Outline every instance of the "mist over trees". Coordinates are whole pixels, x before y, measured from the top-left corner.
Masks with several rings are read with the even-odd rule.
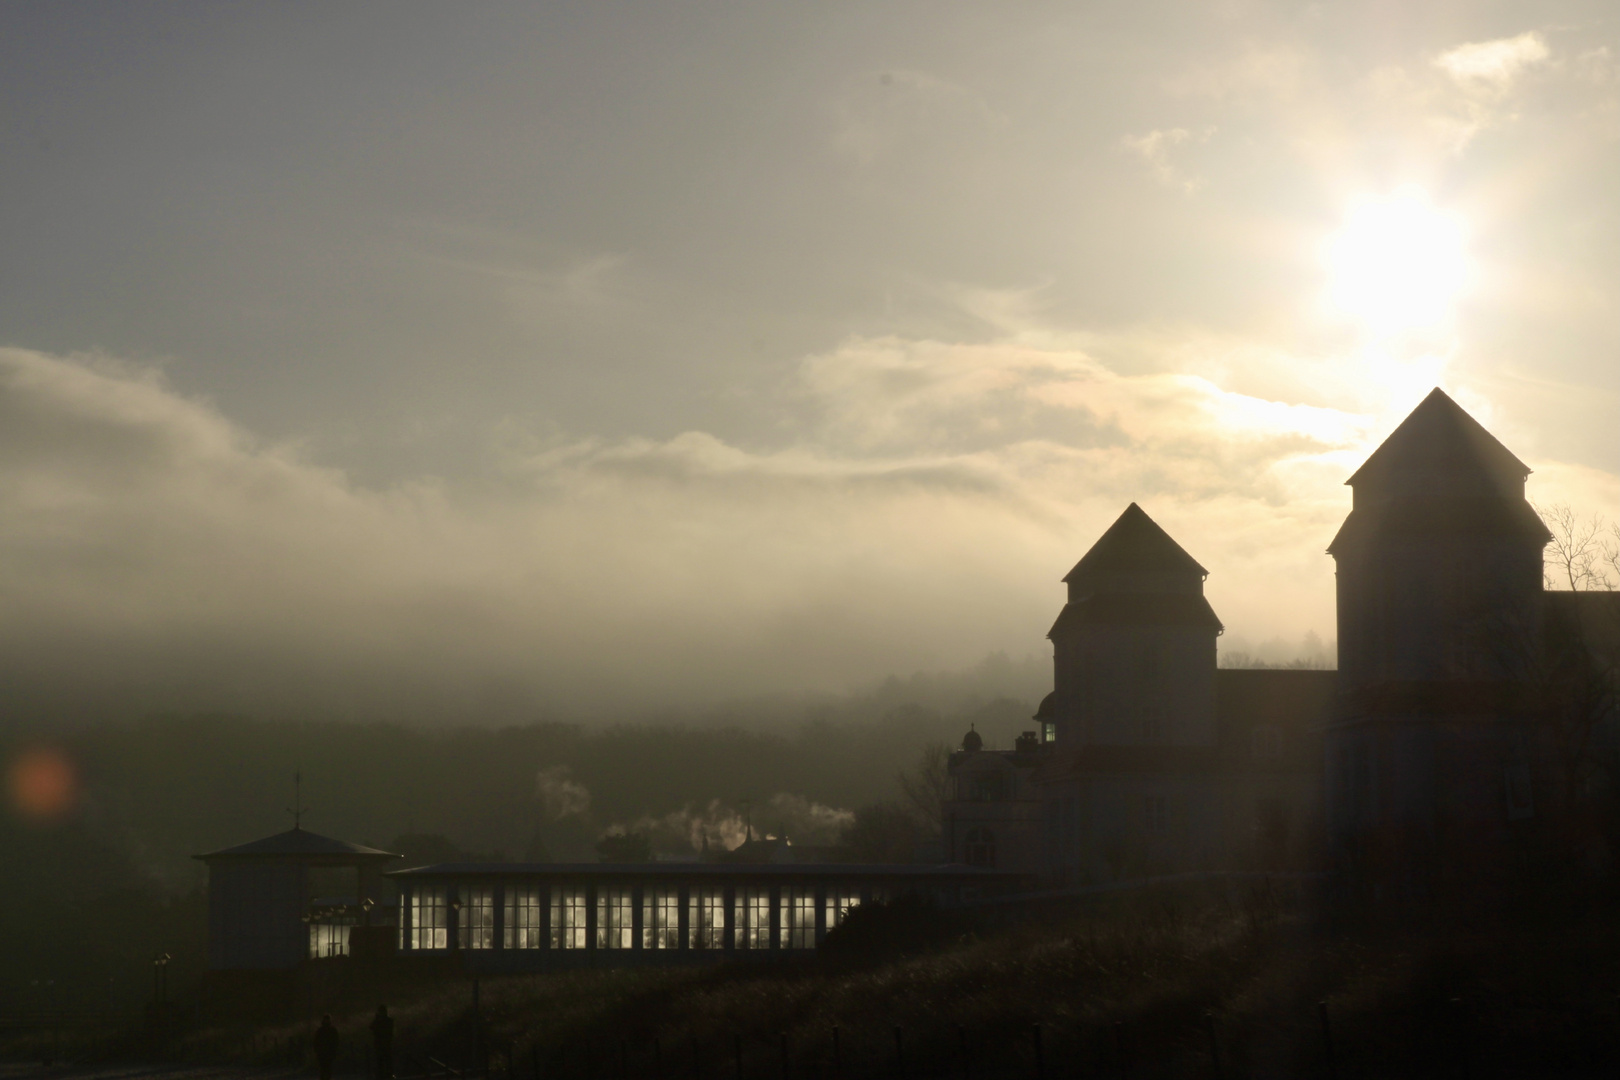
[[[29,817],[11,799],[0,817],[0,865],[28,868],[10,877],[13,901],[0,910],[0,997],[21,1001],[38,980],[54,980],[64,1001],[102,1002],[110,994],[136,1001],[150,981],[149,958],[158,951],[172,953],[177,981],[200,971],[205,926],[204,867],[190,856],[282,831],[291,826],[297,775],[303,826],[310,830],[398,851],[411,864],[461,860],[583,861],[694,854],[703,846],[734,847],[747,829],[819,846],[858,841],[857,857],[911,858],[923,816],[898,781],[902,773],[915,780],[923,748],[954,744],[972,723],[994,743],[1009,744],[1024,727],[1050,675],[1048,660],[994,655],[969,671],[893,678],[848,697],[727,703],[715,709],[599,725],[541,722],[503,726],[417,727],[396,723],[306,722],[220,715],[157,716],[50,733],[37,729],[0,731],[0,759],[9,765],[43,746],[65,761],[73,776],[71,804],[61,814]],[[896,809],[901,826],[887,845],[865,841],[880,822],[858,808]]]

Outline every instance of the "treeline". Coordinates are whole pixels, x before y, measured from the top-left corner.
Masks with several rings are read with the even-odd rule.
[[[1008,742],[1031,712],[1031,703],[1001,700],[955,716],[916,706],[899,706],[871,723],[812,718],[789,732],[626,726],[590,729],[560,723],[492,729],[424,730],[389,724],[292,724],[227,717],[157,717],[129,725],[82,730],[63,745],[83,777],[82,821],[92,833],[112,839],[157,878],[178,888],[201,879],[201,866],[188,857],[289,828],[289,810],[300,797],[303,823],[314,831],[381,846],[402,835],[440,834],[464,850],[513,859],[540,851],[552,858],[594,858],[596,839],[611,827],[646,828],[666,847],[707,830],[712,843],[745,816],[758,834],[815,831],[824,842],[855,807],[895,797],[897,773],[914,766],[924,746],[958,740],[970,722]]]

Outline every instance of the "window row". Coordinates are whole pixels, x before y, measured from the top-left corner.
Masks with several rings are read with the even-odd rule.
[[[401,950],[436,950],[450,947],[452,907],[456,910],[455,945],[465,950],[495,949],[498,932],[502,949],[586,949],[590,943],[589,895],[584,885],[512,886],[504,890],[502,917],[497,925],[497,893],[492,886],[460,886],[453,900],[447,887],[430,885],[411,888],[399,927]],[[684,891],[677,887],[649,887],[641,889],[639,942],[637,936],[635,889],[606,885],[595,890],[594,948],[601,949],[726,949],[726,889],[694,887],[684,890],[685,919],[684,939],[681,919]],[[772,887],[738,887],[732,890],[731,911],[735,949],[771,949],[774,941],[783,949],[809,949],[817,945],[817,889],[785,886],[777,889],[777,924],[773,927]],[[821,897],[821,930],[834,929],[861,900],[860,889],[831,887]]]

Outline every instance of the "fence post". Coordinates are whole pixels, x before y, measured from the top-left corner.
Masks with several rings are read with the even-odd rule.
[[[896,1075],[901,1080],[905,1080],[906,1072],[903,1048],[903,1038],[901,1025],[894,1025],[892,1031],[896,1054]]]
[[[1116,1020],[1114,1024],[1115,1041],[1119,1062],[1119,1070],[1122,1075],[1128,1074],[1130,1064],[1123,1021]]]
[[[785,1030],[779,1033],[782,1075],[782,1080],[789,1080],[790,1073],[788,1036]]]
[[[834,1025],[831,1030],[832,1038],[834,1073],[836,1080],[842,1080],[843,1070],[841,1051],[840,1030],[838,1026]]]
[[[743,1066],[741,1037],[739,1033],[734,1033],[733,1042],[735,1074],[735,1080],[743,1080],[744,1074]]]
[[[1205,1012],[1204,1016],[1206,1028],[1208,1035],[1213,1074],[1216,1080],[1222,1080],[1223,1076],[1216,1023],[1212,1013]]]
[[[1326,1000],[1318,1001],[1318,1010],[1326,1060],[1328,1080],[1337,1080],[1336,1065],[1333,1042],[1328,1009]]]
[[[700,1080],[701,1076],[699,1049],[698,1041],[694,1033],[691,1037],[692,1063],[692,1072],[693,1080]]]
[[[965,1026],[957,1024],[957,1030],[959,1037],[961,1070],[962,1080],[971,1080],[971,1067],[970,1063],[968,1038]]]
[[[531,1057],[533,1069],[533,1080],[542,1080],[541,1059],[540,1051],[538,1042],[531,1042]]]
[[[1045,1073],[1042,1025],[1037,1023],[1032,1026],[1032,1031],[1036,1068],[1036,1080],[1045,1080]]]

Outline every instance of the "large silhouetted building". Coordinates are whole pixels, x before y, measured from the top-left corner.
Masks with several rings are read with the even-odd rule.
[[[1037,729],[1023,734],[1011,750],[986,750],[975,731],[952,756],[943,830],[948,854],[953,860],[1041,874],[1052,884],[1081,884],[1193,870],[1297,868],[1311,863],[1320,829],[1321,732],[1328,718],[1336,676],[1330,671],[1217,669],[1216,641],[1223,627],[1202,591],[1207,571],[1139,507],[1132,503],[1066,576],[1067,601],[1049,633],[1054,652],[1054,688],[1036,714]]]
[[[1327,736],[1326,776],[1331,855],[1346,873],[1379,886],[1422,891],[1439,877],[1508,871],[1515,831],[1527,835],[1539,801],[1550,797],[1550,769],[1564,748],[1546,719],[1564,661],[1594,644],[1590,633],[1549,634],[1549,618],[1576,609],[1575,597],[1543,591],[1543,549],[1552,536],[1524,495],[1528,468],[1445,394],[1435,389],[1349,480],[1354,506],[1328,551],[1336,560],[1340,667],[1340,701]]]
[[[1542,553],[1550,533],[1524,495],[1528,467],[1436,388],[1349,479],[1354,506],[1328,551],[1337,566],[1339,671],[1218,669],[1215,642],[1223,627],[1202,593],[1206,570],[1133,503],[1065,577],[1068,599],[1053,628],[1054,688],[1035,715],[1036,725],[1013,750],[986,750],[976,732],[950,760],[951,787],[942,811],[948,854],[956,860],[1040,873],[1057,882],[1085,882],[1203,869],[1326,867],[1374,890],[1424,891],[1439,874],[1498,875],[1524,844],[1544,843],[1527,824],[1550,798],[1569,809],[1607,775],[1591,763],[1614,759],[1614,662],[1620,637],[1620,597],[1544,591]]]
[[[812,949],[858,904],[913,891],[952,905],[1010,891],[1209,870],[1336,869],[1339,881],[1373,895],[1421,894],[1442,883],[1502,875],[1533,844],[1548,850],[1547,808],[1566,831],[1620,767],[1615,729],[1615,662],[1620,653],[1620,595],[1544,592],[1542,553],[1550,534],[1524,494],[1528,468],[1444,394],[1435,389],[1349,479],[1354,506],[1328,551],[1337,564],[1339,671],[1218,668],[1215,649],[1223,626],[1203,593],[1207,570],[1133,503],[1064,578],[1069,595],[1051,630],[1055,686],[1010,748],[992,748],[973,730],[951,756],[942,819],[946,863],[935,866],[748,862],[608,865],[450,864],[391,872],[400,902],[381,892],[380,869],[396,856],[297,830],[201,857],[210,867],[210,955],[213,968],[275,968],[354,952],[367,940],[419,957],[458,955],[474,969],[515,969],[790,956]],[[1588,830],[1593,843],[1559,849],[1601,857],[1601,829]]]

